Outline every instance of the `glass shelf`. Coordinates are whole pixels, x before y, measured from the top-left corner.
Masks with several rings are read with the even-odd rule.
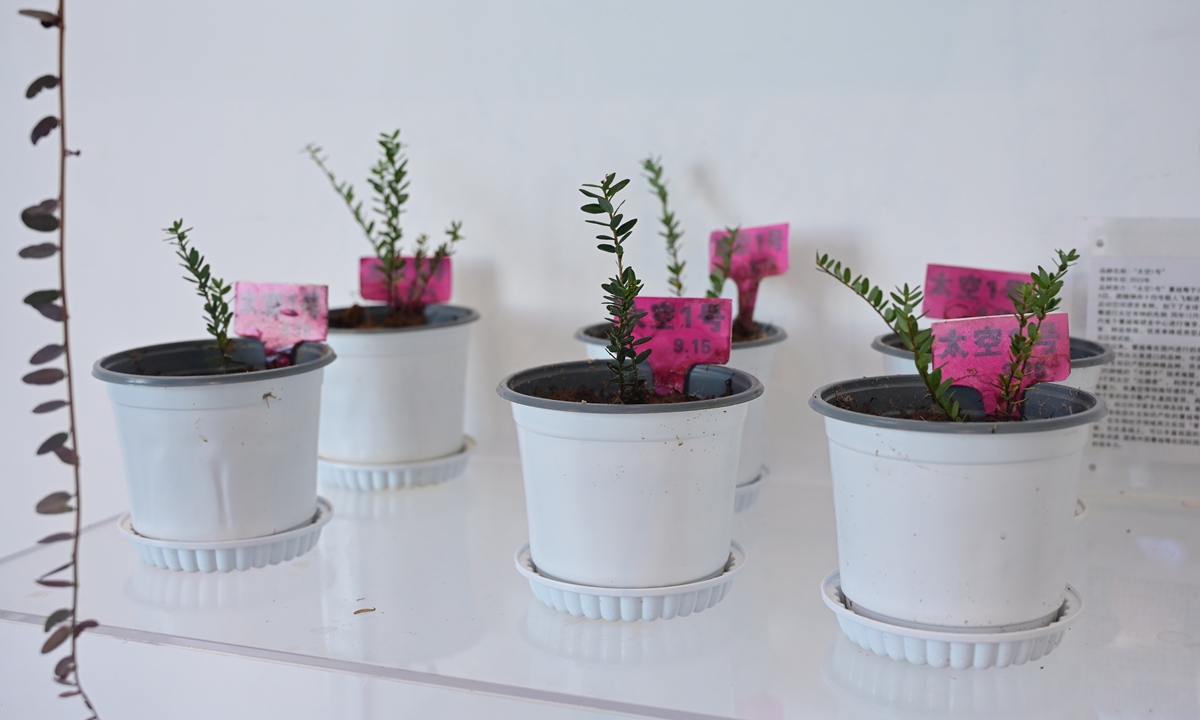
[[[866,653],[845,639],[819,597],[819,583],[837,564],[832,501],[824,469],[801,464],[773,473],[757,504],[736,518],[735,537],[747,551],[748,564],[725,601],[701,614],[652,623],[612,623],[573,618],[542,607],[513,566],[513,553],[527,539],[519,464],[476,457],[465,476],[442,486],[369,494],[321,488],[336,510],[316,549],[291,563],[246,572],[191,574],[160,570],[141,563],[110,520],[85,532],[83,614],[104,623],[95,633],[170,648],[190,648],[494,697],[610,713],[659,718],[924,717],[1133,717],[1154,709],[1153,717],[1200,716],[1200,510],[1166,502],[1094,497],[1079,529],[1072,583],[1084,594],[1085,614],[1051,655],[1023,666],[983,671],[917,668]],[[63,548],[43,547],[0,562],[0,619],[33,623],[61,605],[61,593],[39,588],[30,580],[54,565]]]

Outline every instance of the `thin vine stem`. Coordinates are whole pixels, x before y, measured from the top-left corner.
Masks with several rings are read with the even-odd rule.
[[[75,504],[71,559],[72,587],[70,652],[74,685],[86,707],[97,717],[96,710],[83,686],[80,676],[77,649],[79,632],[77,632],[80,583],[79,560],[80,537],[82,528],[82,493],[80,449],[77,432],[71,346],[70,342],[66,263],[66,212],[65,199],[67,159],[69,155],[67,137],[65,82],[65,0],[59,0],[57,12],[58,18],[58,77],[60,154],[59,159],[59,248],[58,252],[65,366],[69,433],[74,453],[73,473]]]

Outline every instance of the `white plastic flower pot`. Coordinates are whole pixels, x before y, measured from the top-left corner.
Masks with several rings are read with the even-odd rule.
[[[348,329],[330,328],[327,341],[340,360],[327,371],[322,398],[319,453],[322,459],[346,463],[380,464],[417,462],[450,455],[463,451],[467,354],[472,324],[480,315],[469,308],[446,305],[427,306],[428,325],[394,328]],[[381,320],[386,308],[379,306],[366,309]],[[334,317],[345,310],[339,308],[330,312]]]
[[[758,323],[767,337],[755,340],[733,343],[727,366],[749,373],[764,383],[764,392],[762,396],[749,404],[740,451],[737,486],[743,487],[759,479],[764,472],[768,447],[768,436],[766,414],[768,387],[778,347],[788,336],[783,329],[767,323]],[[605,360],[609,359],[606,349],[607,340],[603,335],[608,326],[606,322],[583,327],[574,336],[585,344],[588,359]]]
[[[1012,422],[933,422],[894,417],[903,411],[929,407],[929,396],[917,376],[893,376],[834,383],[815,392],[809,406],[826,417],[834,495],[841,589],[853,613],[900,627],[1012,632],[1046,626],[1055,620],[1064,604],[1081,459],[1090,426],[1107,413],[1103,401],[1091,394],[1060,385],[1040,384],[1027,391],[1026,419]],[[855,411],[887,409],[888,417]]]
[[[584,361],[540,367],[511,375],[500,384],[497,392],[512,403],[522,461],[532,562],[538,573],[561,581],[600,588],[659,588],[690,583],[720,575],[730,560],[737,461],[748,404],[762,394],[762,386],[752,375],[720,366],[698,366],[689,373],[687,392],[712,399],[664,405],[624,405],[576,403],[535,397],[535,393],[557,387],[604,389],[610,372],[601,362]]]
[[[323,370],[337,357],[325,344],[302,343],[291,367],[221,374],[213,341],[191,341],[147,347],[111,355],[95,362],[92,375],[107,383],[126,471],[133,531],[139,536],[162,541],[203,542],[238,541],[275,535],[313,523],[317,508],[317,440]],[[262,367],[262,349],[257,340],[238,339],[234,359],[251,367]]]
[[[1099,343],[1081,338],[1070,337],[1070,354],[1071,372],[1068,377],[1058,383],[1088,392],[1094,392],[1097,386],[1102,367],[1115,361],[1115,353],[1109,348]],[[914,375],[915,370],[912,352],[906,349],[896,332],[878,336],[872,342],[872,348],[883,355],[885,375]]]

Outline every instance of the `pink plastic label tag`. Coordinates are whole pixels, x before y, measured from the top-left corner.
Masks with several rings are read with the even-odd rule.
[[[741,229],[738,233],[730,263],[729,279],[733,280],[738,288],[739,315],[752,317],[760,281],[767,276],[784,274],[788,268],[789,223]],[[720,254],[720,242],[730,234],[724,230],[717,230],[710,233],[709,248],[710,258],[709,273],[713,273],[721,263]]]
[[[998,377],[1008,369],[1011,337],[1018,331],[1018,321],[1012,314],[935,322],[930,325],[933,335],[933,367],[942,369],[943,378],[953,378],[953,384],[971,387],[981,392],[985,413],[995,414],[999,394]],[[1040,338],[1031,357],[1022,386],[1027,387],[1035,382],[1064,380],[1070,373],[1069,325],[1067,313],[1052,313],[1046,317],[1040,329]]]
[[[683,392],[688,371],[697,364],[724,364],[728,362],[732,339],[732,301],[726,298],[719,299],[666,297],[637,297],[636,308],[647,313],[639,322],[633,333],[635,339],[649,337],[651,341],[635,347],[640,352],[648,349],[652,351],[647,361],[653,373],[655,392],[660,395],[667,395],[674,391]]]
[[[375,257],[362,257],[360,261],[360,294],[365,300],[387,301],[388,297],[385,277],[383,273],[381,262]],[[421,295],[419,302],[423,304],[448,302],[451,298],[452,284],[452,272],[451,257],[440,260],[437,270],[427,283]],[[404,256],[406,261],[401,273],[401,277],[396,284],[397,297],[408,302],[418,275],[415,256]],[[430,258],[424,258],[421,263],[420,272],[426,272],[430,262]]]
[[[927,269],[924,291],[923,313],[930,318],[954,319],[1011,314],[1015,311],[1011,294],[1019,290],[1020,286],[1031,281],[1030,275],[1026,274],[930,264]]]
[[[290,362],[287,352],[300,342],[326,340],[328,320],[327,286],[240,282],[235,282],[234,332],[240,336],[260,339],[269,365],[273,367],[288,366]]]

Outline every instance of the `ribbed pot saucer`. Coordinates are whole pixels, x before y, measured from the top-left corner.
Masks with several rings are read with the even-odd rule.
[[[736,487],[735,492],[735,513],[739,513],[749,508],[755,504],[769,474],[769,469],[764,464],[760,469],[760,474],[746,484]]]
[[[148,564],[164,569],[191,572],[224,572],[264,567],[287,561],[306,553],[316,545],[323,527],[333,518],[333,508],[327,499],[317,497],[317,510],[311,522],[297,528],[272,535],[242,540],[202,542],[169,541],[143,537],[134,530],[130,513],[126,513],[118,521],[118,529],[134,546],[140,558]]]
[[[621,620],[626,621],[669,619],[698,613],[719,603],[728,593],[734,578],[746,563],[746,556],[740,545],[732,541],[729,559],[722,573],[714,577],[691,583],[658,588],[636,588],[626,589],[588,586],[566,582],[541,575],[533,565],[528,542],[518,549],[514,559],[518,571],[527,578],[536,597],[548,607],[574,616],[613,621]]]
[[[1081,595],[1072,586],[1067,585],[1063,604],[1056,619],[1047,626],[1011,632],[964,632],[957,630],[936,630],[929,627],[914,628],[861,616],[849,609],[841,591],[839,571],[835,570],[826,577],[822,584],[822,596],[827,606],[836,613],[841,630],[861,648],[892,659],[937,668],[951,667],[958,670],[970,667],[981,669],[1023,664],[1048,654],[1062,641],[1065,631],[1082,614],[1083,602]]]
[[[318,459],[318,477],[321,482],[348,489],[366,491],[397,489],[442,483],[461,475],[477,443],[469,436],[464,436],[463,446],[460,450],[452,454],[433,459],[404,463],[357,463]]]

